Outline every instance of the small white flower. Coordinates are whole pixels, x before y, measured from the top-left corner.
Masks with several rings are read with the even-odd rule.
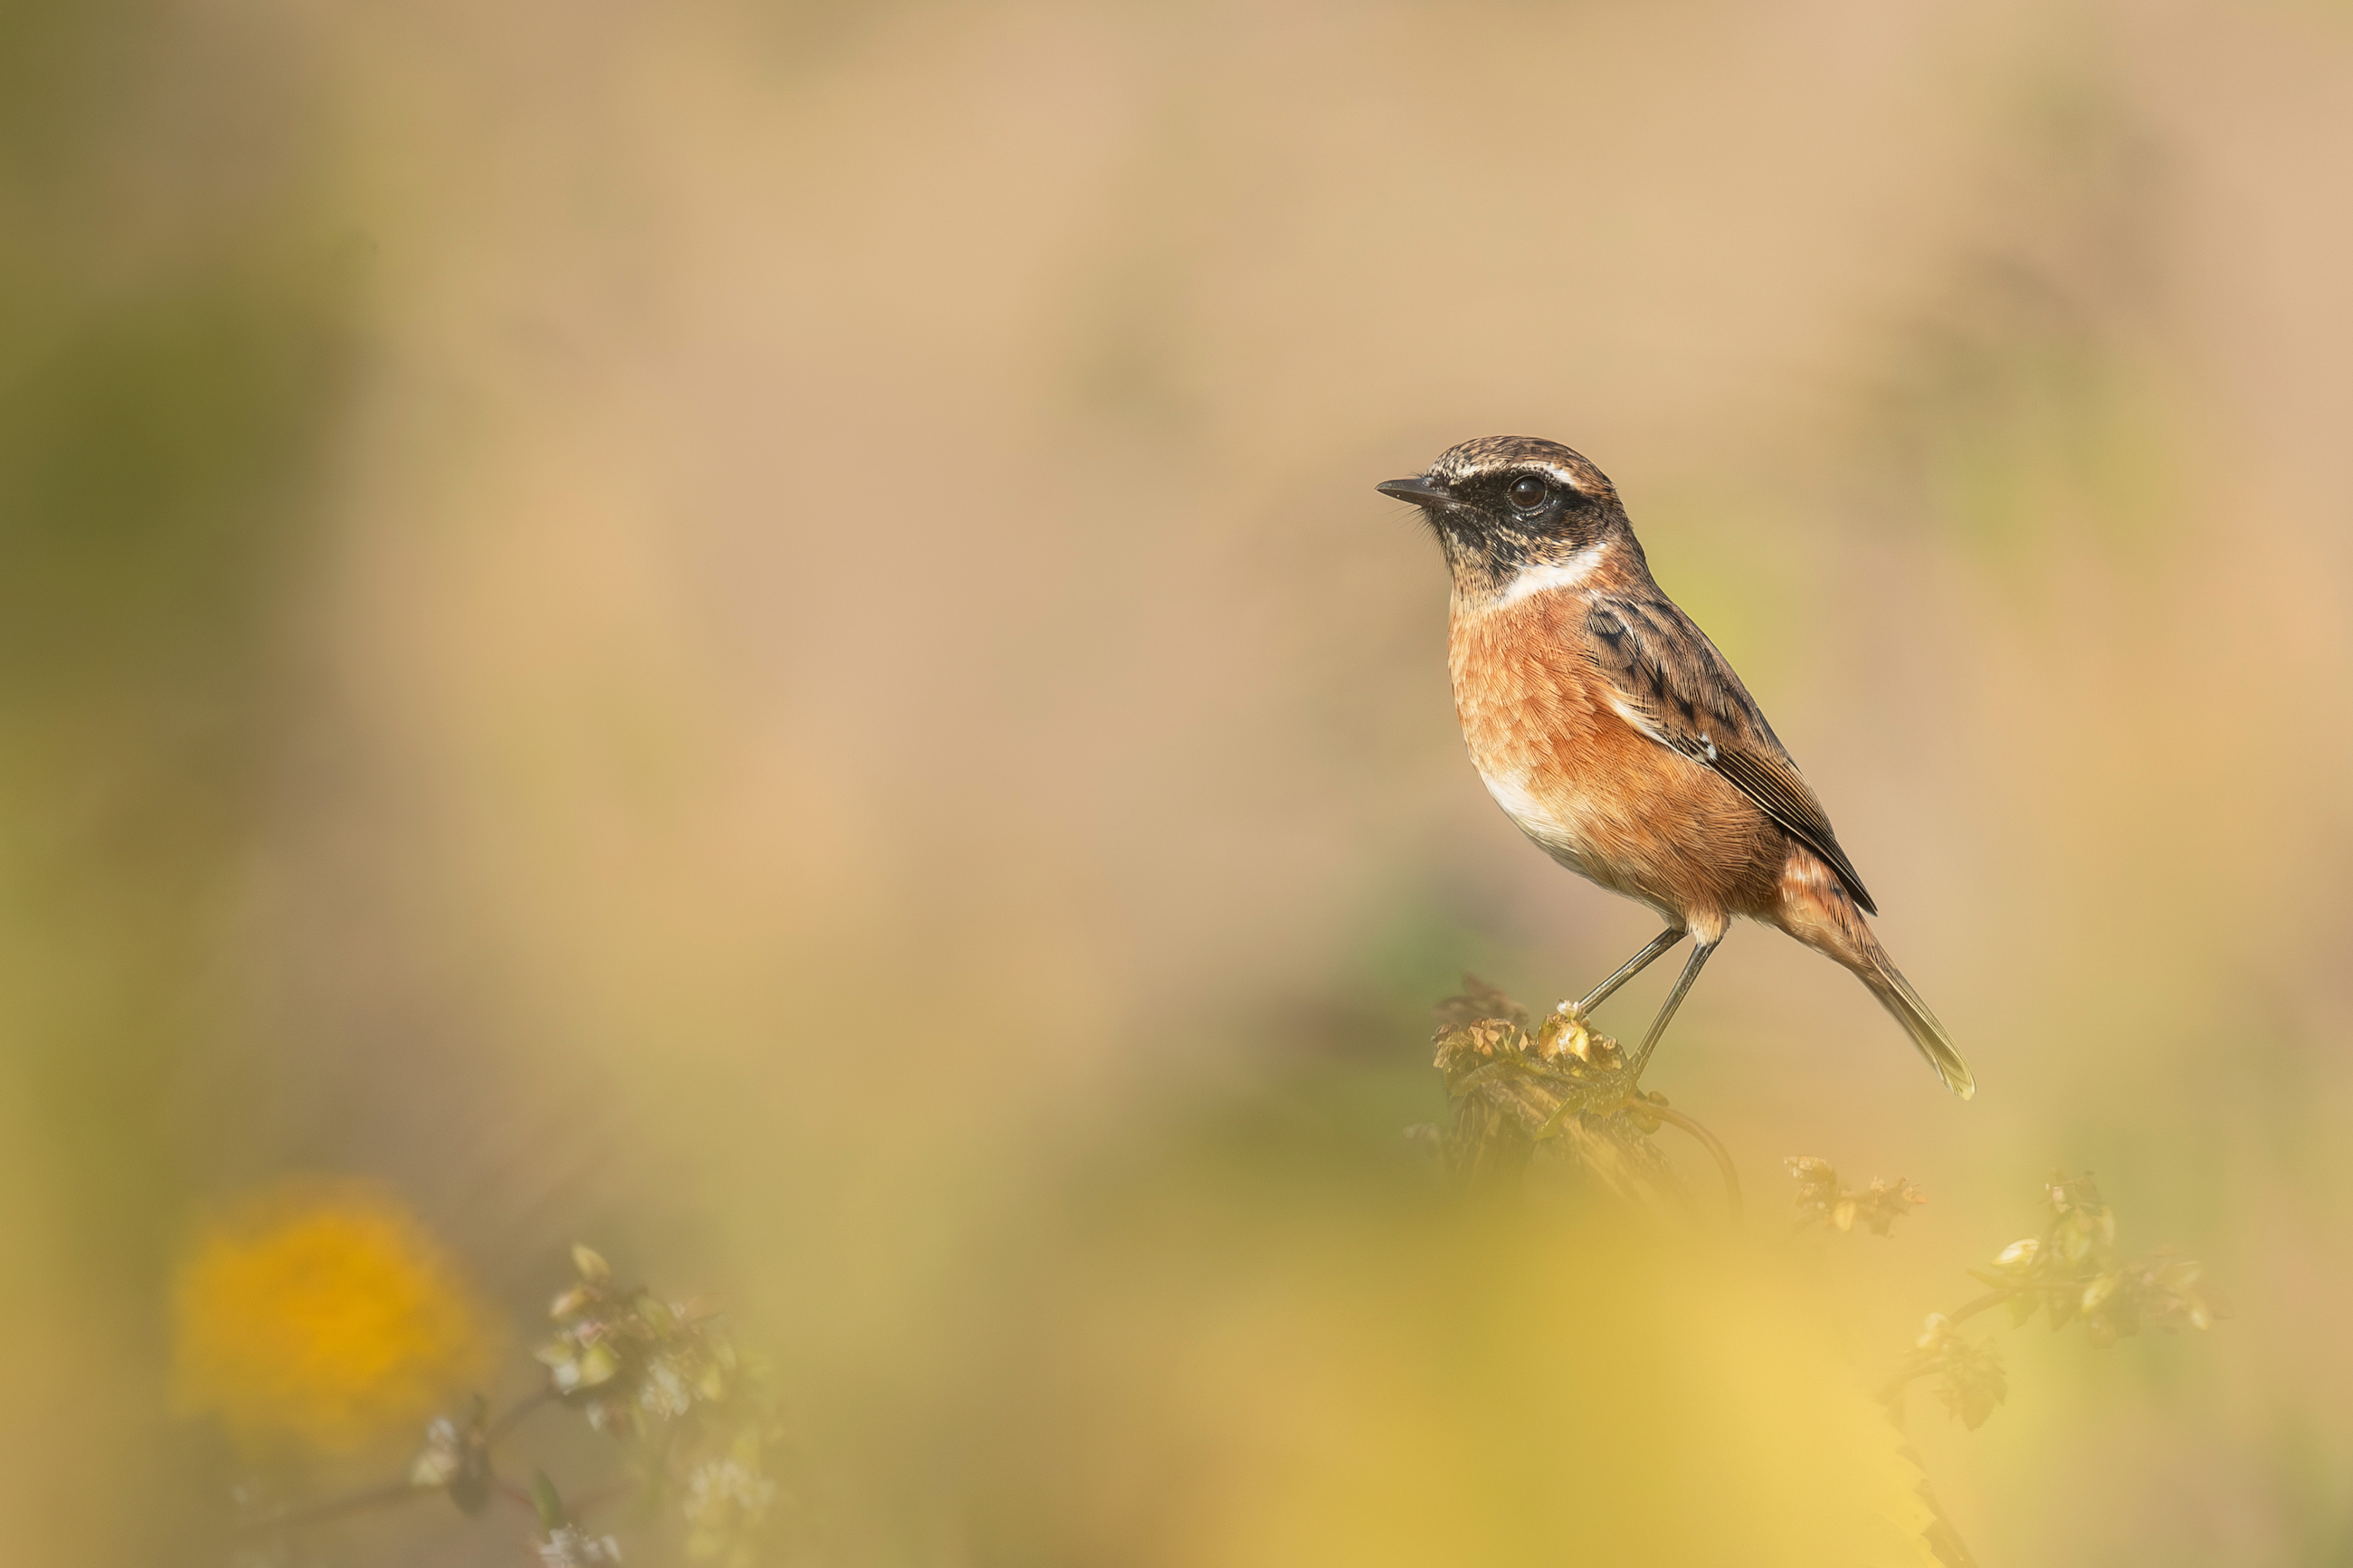
[[[723,1505],[731,1504],[748,1518],[758,1519],[772,1502],[776,1489],[775,1481],[762,1477],[737,1459],[706,1461],[696,1467],[690,1479],[686,1509],[691,1518],[703,1518]]]
[[[672,1418],[685,1415],[693,1403],[692,1392],[670,1361],[665,1359],[652,1364],[639,1394],[640,1402],[649,1412],[658,1416]]]
[[[575,1526],[567,1524],[557,1527],[537,1548],[543,1568],[592,1568],[592,1564],[620,1563],[621,1554],[617,1540],[610,1536],[589,1538]]]

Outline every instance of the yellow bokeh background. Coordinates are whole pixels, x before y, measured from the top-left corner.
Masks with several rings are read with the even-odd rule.
[[[419,1280],[466,1280],[482,1323],[524,1343],[585,1240],[628,1279],[723,1298],[838,1483],[850,1562],[1171,1558],[1427,1560],[1464,1510],[1537,1562],[1616,1539],[1595,1473],[1659,1504],[1664,1470],[1567,1463],[1614,1430],[1635,1456],[1702,1430],[1725,1487],[1768,1488],[1788,1447],[1845,1443],[1854,1403],[2003,1246],[2034,1231],[2048,1172],[2094,1170],[2130,1255],[2177,1242],[2238,1311],[2216,1331],[2088,1350],[2075,1334],[2008,1333],[2010,1401],[1975,1433],[1915,1396],[1906,1435],[1980,1562],[2183,1568],[2332,1562],[2353,1538],[2353,15],[2340,0],[1408,0],[557,3],[20,0],[0,10],[0,1366],[21,1415],[0,1438],[0,1547],[75,1568],[227,1561],[237,1486],[293,1501],[361,1426],[470,1382]],[[1472,969],[1532,1005],[1581,993],[1653,933],[1646,915],[1553,867],[1498,815],[1465,761],[1445,682],[1442,566],[1412,517],[1369,487],[1497,430],[1565,438],[1613,477],[1661,580],[1743,672],[1886,911],[1880,933],[1970,1058],[1981,1093],[1952,1102],[1852,979],[1767,931],[1738,929],[1682,1012],[1650,1079],[1732,1150],[1760,1242],[1787,1215],[1787,1155],[1921,1185],[1899,1235],[1804,1242],[1784,1265],[1431,1216],[1398,1130],[1442,1115],[1426,1009]],[[1791,1353],[1629,1411],[1595,1400],[1546,1324],[1632,1322],[1629,1363],[1707,1369],[1719,1311]],[[362,1182],[415,1221],[349,1222],[206,1272],[208,1225],[302,1172]],[[436,1505],[341,1521],[301,1550],[343,1564],[511,1563],[517,1531]],[[275,1362],[236,1311],[186,1346],[181,1292],[202,1277],[227,1300],[338,1279],[333,1330]],[[501,1462],[593,1488],[613,1455],[541,1411]],[[532,1386],[514,1348],[478,1363],[495,1407]],[[1670,980],[1651,973],[1599,1019],[1630,1035]]]

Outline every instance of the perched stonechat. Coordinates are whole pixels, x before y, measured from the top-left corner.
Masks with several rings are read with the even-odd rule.
[[[1379,484],[1379,492],[1419,506],[1440,542],[1452,577],[1449,647],[1455,704],[1470,753],[1488,790],[1514,823],[1564,866],[1658,912],[1667,928],[1575,1005],[1585,1014],[1687,935],[1695,946],[1631,1062],[1638,1074],[1736,915],[1771,924],[1853,972],[1896,1019],[1948,1089],[1968,1099],[1974,1079],[1943,1027],[1890,960],[1862,916],[1878,912],[1818,799],[1726,659],[1656,584],[1612,483],[1578,452],[1547,439],[1500,436],[1464,442],[1441,455],[1422,476]]]

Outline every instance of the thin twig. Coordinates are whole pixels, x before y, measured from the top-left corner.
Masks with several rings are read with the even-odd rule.
[[[266,1519],[239,1525],[231,1533],[241,1538],[296,1528],[438,1493],[439,1488],[420,1487],[405,1479],[324,1502],[290,1509]]]
[[[1725,1184],[1730,1221],[1736,1227],[1742,1223],[1744,1205],[1736,1167],[1724,1144],[1714,1134],[1691,1117],[1655,1101],[1630,1099],[1620,1109],[1621,1112],[1636,1110],[1680,1128],[1701,1143],[1713,1157]]]
[[[543,1385],[486,1426],[484,1436],[486,1444],[494,1445],[530,1415],[559,1397],[551,1384]]]
[[[232,1535],[244,1538],[301,1526],[396,1504],[418,1497],[441,1493],[446,1489],[437,1486],[421,1486],[405,1478],[326,1501],[288,1509],[268,1518],[237,1526]],[[542,1386],[485,1427],[485,1442],[493,1444],[512,1430],[526,1416],[557,1398],[552,1386]],[[519,1493],[518,1500],[527,1507],[532,1505],[528,1493]]]
[[[1957,1324],[2005,1301],[2013,1292],[2006,1289],[1998,1289],[1987,1292],[1945,1316],[1947,1324]]]
[[[625,1478],[602,1484],[576,1496],[562,1499],[564,1518],[568,1521],[576,1521],[588,1513],[627,1498],[641,1489],[641,1482]],[[539,1504],[531,1490],[516,1483],[501,1479],[497,1482],[498,1494],[536,1517]]]

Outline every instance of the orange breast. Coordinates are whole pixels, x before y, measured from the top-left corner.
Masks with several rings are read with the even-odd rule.
[[[1648,739],[1613,710],[1609,688],[1581,652],[1583,601],[1567,591],[1537,595],[1501,609],[1456,610],[1450,628],[1450,660],[1458,714],[1471,755],[1491,794],[1514,823],[1558,860],[1604,887],[1649,904],[1671,921],[1708,925],[1767,905],[1788,847],[1778,829],[1737,790],[1711,770]]]

